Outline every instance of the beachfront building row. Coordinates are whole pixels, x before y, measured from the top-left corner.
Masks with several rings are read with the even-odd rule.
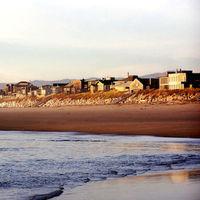
[[[38,87],[35,86],[29,82],[23,81],[20,82],[16,84],[7,84],[4,89],[5,90],[2,90],[0,95],[9,96],[21,97],[26,96],[46,96],[56,94],[73,94],[87,92],[91,92],[91,93],[108,91],[112,90],[116,90],[122,92],[132,92],[136,90],[149,89],[153,88],[155,89],[159,88],[159,80],[157,79],[146,79],[131,75],[124,79],[118,80],[117,80],[113,77],[109,78],[97,79],[92,79],[72,80],[71,82],[67,83],[53,83],[53,85],[45,85]]]
[[[139,90],[150,89],[170,89],[168,90],[191,88],[200,88],[200,73],[194,73],[191,71],[182,70],[173,71],[167,72],[166,76],[158,78],[142,78],[135,75],[129,75],[125,78],[119,79],[115,79],[114,77],[98,79],[91,79],[73,80],[68,83],[54,83],[51,85],[45,85],[38,87],[35,86],[29,82],[23,81],[16,84],[7,84],[4,89],[5,90],[0,90],[0,96],[14,96],[18,97],[25,96],[46,96],[54,94],[73,94],[86,92],[90,92],[92,93],[105,91],[114,90],[121,92],[128,92],[132,93]]]
[[[190,70],[183,70],[179,69],[181,70],[171,71],[167,72],[167,75],[159,78],[159,83],[160,87],[158,88],[162,89],[166,89],[173,90],[177,89],[194,88],[200,88],[200,73],[194,73]]]

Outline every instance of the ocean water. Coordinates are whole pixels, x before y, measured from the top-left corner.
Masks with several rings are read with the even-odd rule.
[[[127,176],[136,176],[146,173],[163,172],[181,169],[200,169],[200,139],[180,138],[170,138],[139,136],[94,135],[80,134],[76,133],[40,132],[16,132],[14,131],[10,132],[0,131],[0,199],[5,200],[14,200],[29,199],[34,195],[46,193],[53,191],[62,186],[67,190],[87,183],[91,181],[99,181],[111,178],[115,178]]]

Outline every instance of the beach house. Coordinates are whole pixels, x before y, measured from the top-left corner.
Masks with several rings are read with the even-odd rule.
[[[199,88],[200,86],[200,73],[193,73],[192,70],[180,70],[182,69],[174,71],[167,72],[167,75],[159,78],[159,88],[162,89],[168,89],[172,90],[177,89],[194,88]]]
[[[131,75],[128,73],[126,78],[120,80],[114,81],[113,86],[112,84],[112,89],[114,89],[120,92],[125,92],[130,90],[130,84],[137,78],[139,77],[136,75]]]
[[[89,81],[88,81],[84,79],[82,79],[81,82],[81,92],[88,92],[89,90]]]
[[[4,90],[2,89],[0,89],[0,98],[2,98],[6,95]]]
[[[40,87],[38,93],[39,95],[43,96],[47,96],[52,94],[52,86],[50,85],[44,85]]]
[[[159,79],[153,78],[136,78],[130,85],[130,92],[139,91],[137,90],[152,89],[158,89],[159,87]]]
[[[81,80],[72,80],[72,81],[64,86],[64,93],[69,94],[74,94],[82,92],[81,91]]]
[[[130,90],[130,86],[133,81],[125,81],[127,82],[122,81],[119,81],[114,83],[115,85],[114,84],[114,89],[120,92],[125,92]]]
[[[28,95],[28,93],[32,91],[35,91],[39,88],[33,85],[29,82],[25,81],[21,81],[19,82],[18,83],[13,85],[12,88],[12,90],[13,94],[19,97],[21,96]]]
[[[111,88],[111,84],[112,86],[115,80],[114,78],[109,78],[111,79],[103,79],[98,81],[97,84],[97,90],[100,91],[109,91]]]
[[[53,86],[51,87],[52,91],[52,94],[59,94],[64,92],[64,87],[68,84],[66,83],[53,83]]]

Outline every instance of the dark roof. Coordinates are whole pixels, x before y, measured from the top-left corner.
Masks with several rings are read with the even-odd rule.
[[[99,82],[103,83],[105,85],[110,85],[115,81],[111,80],[99,80]]]
[[[69,83],[53,83],[53,86],[57,86],[62,87],[67,85]]]
[[[191,70],[186,70],[178,69],[180,70],[172,71],[167,71],[167,75],[170,74],[181,73],[192,74],[193,71]]]
[[[138,78],[139,81],[145,86],[151,85],[153,81],[154,82],[157,81],[158,83],[159,79],[155,78]]]
[[[48,86],[48,88],[52,86],[50,85],[43,85],[41,87],[43,88],[47,88]]]
[[[137,78],[139,77],[136,75],[130,75],[126,78],[122,80],[127,81],[133,81]]]

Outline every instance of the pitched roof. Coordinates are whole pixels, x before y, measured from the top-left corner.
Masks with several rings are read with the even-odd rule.
[[[15,86],[19,87],[22,86],[20,87],[24,86],[22,87],[26,86],[31,85],[31,83],[26,81],[21,81],[16,84],[15,85]]]

